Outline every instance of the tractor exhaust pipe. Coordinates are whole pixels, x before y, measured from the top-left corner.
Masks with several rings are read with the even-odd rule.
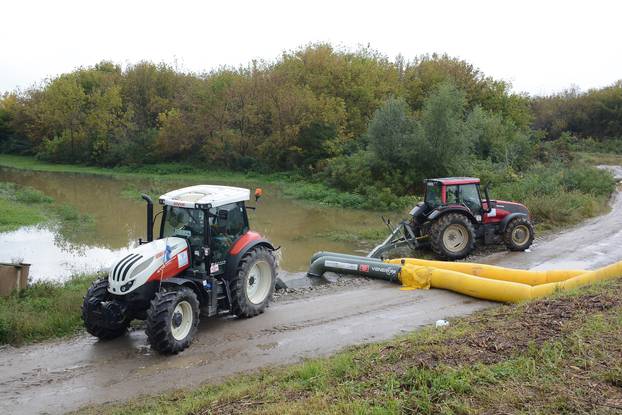
[[[147,195],[145,194],[141,194],[142,199],[146,201],[147,203],[147,242],[152,242],[153,240],[153,202],[151,198]]]

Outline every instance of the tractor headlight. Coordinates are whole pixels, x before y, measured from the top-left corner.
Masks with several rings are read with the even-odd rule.
[[[120,287],[121,292],[126,292],[133,286],[134,282],[134,280],[131,280],[125,284]]]

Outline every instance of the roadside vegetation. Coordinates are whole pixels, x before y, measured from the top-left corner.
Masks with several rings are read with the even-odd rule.
[[[391,341],[351,348],[328,358],[314,359],[288,367],[264,369],[253,374],[236,376],[221,384],[203,386],[193,391],[179,391],[136,400],[126,404],[85,408],[79,413],[94,414],[209,414],[370,413],[377,414],[410,413],[434,414],[441,413],[543,413],[608,414],[619,413],[622,406],[622,352],[619,346],[622,341],[622,283],[618,280],[586,287],[548,298],[516,305],[496,307],[467,317],[451,320],[449,326],[442,328],[428,327]]]
[[[46,220],[43,210],[51,203],[51,199],[36,190],[29,188],[18,189],[13,183],[0,182],[0,213],[0,232],[4,232],[14,230],[22,226],[34,225],[42,222]]]
[[[56,204],[52,198],[33,188],[26,186],[19,186],[14,183],[6,182],[0,182],[0,227],[0,232],[11,231],[23,226],[42,225],[50,225],[58,227],[59,233],[66,236],[73,233],[83,232],[90,229],[93,225],[93,220],[90,216],[79,213],[74,207],[64,204]]]
[[[0,344],[8,344],[16,346],[52,338],[59,338],[78,333],[84,329],[80,315],[83,296],[87,289],[95,278],[94,276],[77,276],[64,283],[46,282],[37,282],[29,284],[27,288],[8,297],[0,297]]]

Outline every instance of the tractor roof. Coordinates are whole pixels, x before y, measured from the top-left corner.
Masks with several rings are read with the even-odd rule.
[[[241,201],[246,201],[250,199],[250,190],[243,188],[213,185],[196,185],[168,192],[160,197],[160,204],[188,208],[204,208],[219,207],[224,205]]]
[[[442,178],[426,179],[425,182],[439,182],[446,185],[472,184],[480,184],[480,178],[466,177],[448,177],[446,178]]]

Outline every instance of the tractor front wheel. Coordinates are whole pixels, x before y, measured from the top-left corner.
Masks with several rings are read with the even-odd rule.
[[[187,287],[182,287],[156,293],[147,312],[147,319],[146,334],[152,348],[163,354],[175,354],[189,347],[198,327],[199,317],[199,302],[193,290]]]
[[[453,260],[465,258],[474,249],[475,241],[475,230],[469,218],[462,214],[456,213],[449,213],[442,216],[433,223],[430,229],[430,241],[432,249],[436,255],[442,258]]]
[[[524,251],[530,247],[534,238],[534,230],[532,225],[528,218],[524,216],[519,216],[518,218],[512,219],[506,228],[503,236],[504,238],[504,242],[507,248],[512,251]]]
[[[269,303],[275,288],[276,278],[276,262],[272,253],[266,247],[258,247],[249,251],[241,260],[234,279],[231,283],[232,313],[242,318],[252,317],[264,312]]]
[[[124,310],[114,301],[112,301],[112,296],[108,291],[109,282],[104,279],[96,279],[88,290],[83,300],[82,311],[82,317],[86,331],[101,340],[110,340],[125,335],[131,319],[124,315]],[[105,313],[108,318],[104,317]]]

